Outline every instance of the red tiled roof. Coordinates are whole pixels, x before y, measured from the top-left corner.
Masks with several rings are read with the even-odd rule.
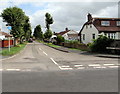
[[[71,30],[67,30],[69,31],[63,31],[56,34],[58,35],[63,35]]]
[[[0,32],[0,34],[5,36],[6,37],[11,37],[13,36],[9,34],[4,32]]]
[[[99,30],[97,31],[101,31],[108,32],[106,31],[111,32],[118,32],[119,31],[120,33],[120,27],[115,27],[107,26],[105,27],[101,26],[97,26],[95,27]]]

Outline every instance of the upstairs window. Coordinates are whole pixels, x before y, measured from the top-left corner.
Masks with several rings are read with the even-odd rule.
[[[92,34],[92,38],[95,39],[95,34]]]
[[[83,40],[85,40],[85,34],[83,34]]]
[[[110,26],[110,21],[101,21],[101,25],[104,26]]]
[[[117,21],[117,26],[120,26],[120,21]]]

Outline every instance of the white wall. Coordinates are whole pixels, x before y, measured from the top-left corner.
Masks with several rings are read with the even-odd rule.
[[[65,40],[68,40],[68,36],[66,32],[64,35],[61,36],[64,37]]]
[[[89,24],[87,27],[87,29],[85,25],[81,33],[81,39],[84,44],[87,44],[93,42],[93,36],[91,35],[95,34],[95,39],[99,38],[98,37],[98,31],[94,25],[92,24],[90,25],[92,26],[91,28]],[[83,34],[85,34],[85,40],[83,40]]]
[[[120,41],[120,32],[117,32],[116,35],[116,39],[119,39]]]

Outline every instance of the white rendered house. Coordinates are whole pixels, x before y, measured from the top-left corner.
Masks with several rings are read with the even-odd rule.
[[[103,35],[108,37],[109,38],[113,39],[120,40],[120,18],[92,18],[92,15],[90,14],[87,15],[88,19],[88,20],[83,26],[79,33],[80,39],[82,43],[87,44],[93,42],[93,40],[98,38],[100,36],[98,35]]]

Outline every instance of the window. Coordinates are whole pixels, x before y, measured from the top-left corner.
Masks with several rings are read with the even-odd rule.
[[[113,33],[111,33],[111,39],[115,39],[113,37]]]
[[[83,34],[83,40],[85,40],[85,34]]]
[[[117,26],[120,26],[120,21],[117,21]]]
[[[115,33],[113,33],[113,37],[115,40],[116,36]]]
[[[110,22],[108,21],[101,21],[101,25],[104,26],[110,26]]]
[[[92,34],[93,39],[95,39],[95,34]]]
[[[108,33],[108,38],[110,38],[110,33]]]

